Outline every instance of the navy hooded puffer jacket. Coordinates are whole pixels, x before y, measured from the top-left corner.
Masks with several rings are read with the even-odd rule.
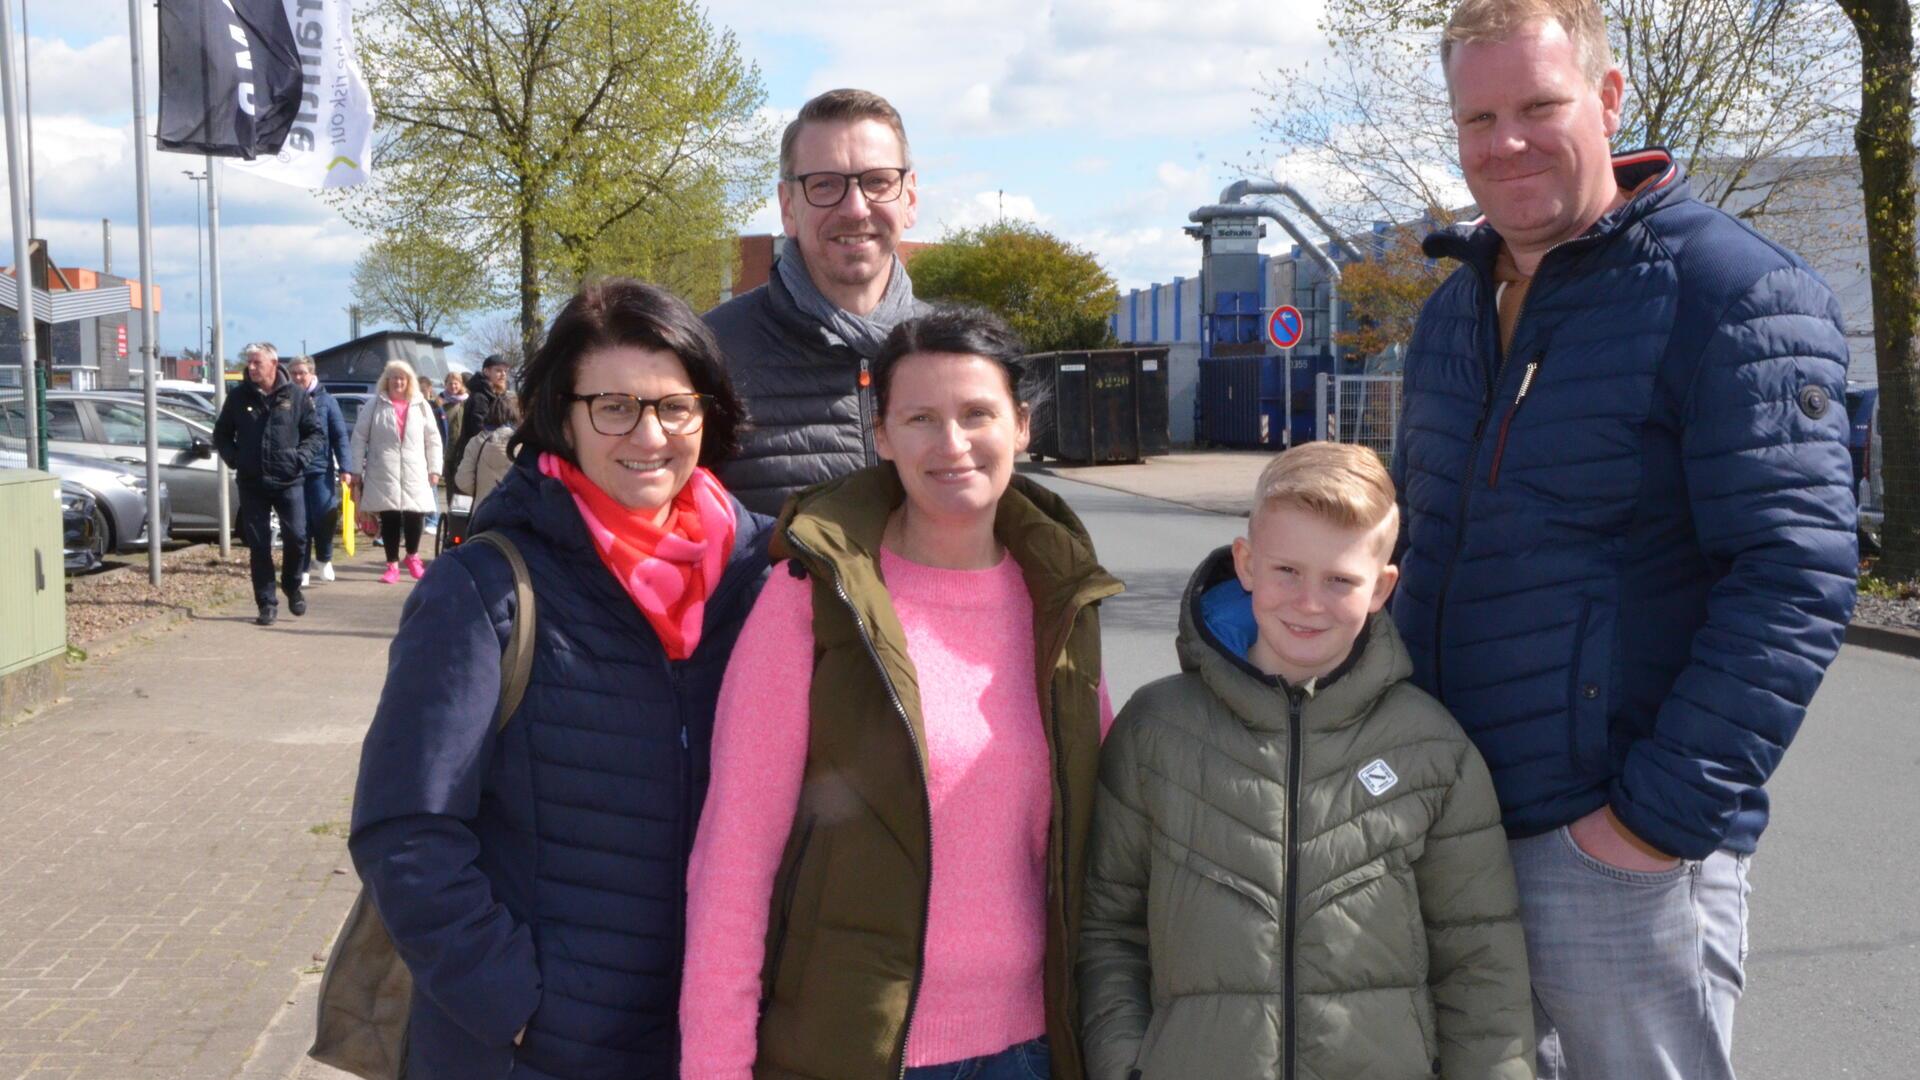
[[[626,1080],[677,1075],[677,1011],[684,936],[684,883],[697,814],[704,803],[714,707],[727,659],[764,576],[769,522],[735,505],[738,526],[731,564],[706,605],[703,634],[691,659],[671,663],[645,618],[602,563],[566,488],[540,473],[526,451],[475,516],[473,531],[499,530],[516,542],[529,567],[537,600],[536,653],[526,698],[500,735],[493,734],[501,655],[513,620],[512,574],[502,554],[479,544],[454,548],[437,561],[409,598],[392,648],[387,682],[363,751],[349,844],[354,863],[416,980],[407,1076],[418,1080]]]
[[[1408,353],[1396,477],[1405,513],[1401,581],[1392,611],[1415,663],[1414,680],[1454,712],[1491,766],[1509,834],[1522,838],[1567,824],[1606,804],[1643,840],[1670,854],[1700,859],[1718,849],[1751,852],[1768,816],[1764,783],[1778,764],[1840,643],[1855,597],[1856,537],[1843,401],[1848,356],[1835,296],[1800,259],[1693,197],[1672,159],[1657,149],[1615,158],[1620,185],[1639,194],[1542,259],[1504,357],[1498,343],[1492,268],[1501,239],[1484,223],[1432,235],[1426,253],[1463,261],[1426,304]]]

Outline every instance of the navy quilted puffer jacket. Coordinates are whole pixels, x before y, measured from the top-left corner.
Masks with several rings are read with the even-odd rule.
[[[1453,711],[1491,767],[1511,836],[1548,832],[1609,803],[1629,829],[1664,852],[1699,859],[1718,849],[1751,852],[1769,814],[1763,785],[1778,764],[1840,643],[1854,600],[1857,551],[1843,400],[1847,355],[1835,296],[1800,259],[1690,195],[1679,167],[1657,149],[1614,159],[1622,188],[1655,181],[1584,234],[1543,257],[1505,357],[1498,346],[1492,267],[1501,239],[1484,223],[1429,236],[1426,253],[1463,262],[1426,303],[1407,356],[1402,434],[1395,469],[1405,513],[1401,581],[1392,611],[1415,663],[1415,681]]]
[[[493,732],[501,656],[513,618],[512,573],[500,552],[480,545],[461,546],[440,557],[409,599],[390,653],[389,676],[363,751],[349,844],[354,863],[416,980],[407,1076],[421,1080],[628,1080],[676,1075],[687,856],[707,784],[713,712],[726,661],[765,574],[768,522],[736,506],[739,528],[731,564],[706,607],[703,634],[692,658],[670,663],[650,626],[602,563],[564,486],[540,474],[529,451],[482,506],[472,528],[505,532],[528,562],[537,600],[536,654],[525,701],[498,737]]]

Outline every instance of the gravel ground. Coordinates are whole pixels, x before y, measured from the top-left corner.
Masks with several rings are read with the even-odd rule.
[[[204,612],[211,606],[246,595],[250,587],[246,548],[235,544],[231,560],[221,560],[216,546],[198,545],[162,554],[162,583],[157,589],[148,582],[148,562],[143,555],[127,560],[131,565],[70,579],[67,600],[68,641],[82,649],[115,632],[172,611]]]
[[[1920,630],[1920,595],[1902,599],[1885,599],[1861,594],[1858,599],[1854,619],[1858,622]]]

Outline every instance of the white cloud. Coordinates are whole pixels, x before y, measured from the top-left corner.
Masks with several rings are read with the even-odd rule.
[[[1050,221],[1049,216],[1041,212],[1034,198],[1028,195],[995,191],[976,191],[969,195],[957,194],[937,200],[930,198],[922,209],[920,230],[922,239],[940,240],[954,232],[984,226],[1003,219],[1027,222],[1044,226]],[[931,230],[932,236],[924,235]]]
[[[712,0],[708,7],[714,20],[755,34],[816,39],[826,52],[807,81],[807,94],[845,85],[867,86],[886,95],[906,116],[910,132],[929,121],[964,132],[995,135],[1066,127],[1097,134],[1198,134],[1242,127],[1252,112],[1261,75],[1317,49],[1321,0],[1192,0],[1178,4],[1160,0],[979,0],[966,6],[893,5],[824,0],[802,5],[783,0]]]
[[[37,114],[53,109],[67,115],[131,117],[130,53],[123,12],[120,33],[76,46],[58,38],[34,37],[31,41],[30,62],[32,79],[31,92]],[[150,97],[147,105],[152,109],[155,103]]]

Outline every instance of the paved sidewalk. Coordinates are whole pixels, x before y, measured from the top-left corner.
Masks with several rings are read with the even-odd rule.
[[[1184,450],[1150,458],[1139,464],[1105,465],[1072,465],[1050,460],[1042,465],[1024,461],[1019,467],[1066,479],[1183,505],[1201,510],[1244,517],[1251,512],[1254,486],[1261,470],[1278,451]]]
[[[358,560],[339,560],[340,580],[309,588],[310,614],[262,629],[245,602],[73,670],[68,701],[0,732],[0,1080],[206,1080],[235,1077],[284,1080],[295,1068],[313,1021],[288,1004],[313,976],[358,886],[343,846],[359,745],[379,692],[386,648],[410,585],[380,586],[376,558],[363,546]]]

